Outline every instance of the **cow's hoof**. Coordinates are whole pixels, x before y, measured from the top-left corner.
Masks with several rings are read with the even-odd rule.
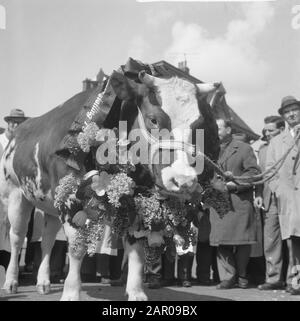
[[[16,281],[6,281],[3,287],[3,289],[6,293],[11,294],[16,294],[18,289],[18,282]]]
[[[37,284],[36,287],[37,293],[41,294],[42,295],[49,294],[51,289],[50,282],[48,281],[49,282],[44,282],[44,284]]]
[[[128,301],[148,301],[148,298],[146,294],[142,291],[138,292],[134,291],[135,292],[128,292]]]
[[[63,293],[62,297],[61,297],[60,301],[80,301],[80,295],[78,294],[67,293]]]

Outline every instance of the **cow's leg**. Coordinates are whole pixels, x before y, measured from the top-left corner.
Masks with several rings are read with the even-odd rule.
[[[58,217],[50,215],[45,213],[45,225],[42,236],[41,248],[42,252],[42,257],[40,266],[38,271],[37,282],[37,292],[41,294],[48,294],[50,291],[50,259],[51,253],[55,240],[57,233],[62,225]]]
[[[142,283],[143,277],[144,255],[144,251],[141,242],[136,242],[132,245],[126,240],[125,247],[125,252],[128,256],[128,275],[127,279],[126,292],[128,295],[128,301],[145,301],[148,299],[143,289]]]
[[[3,287],[8,293],[16,293],[18,285],[19,261],[19,257],[20,251],[24,241],[28,227],[28,224],[33,207],[33,206],[23,195],[20,189],[16,188],[10,193],[8,203],[8,217],[11,225],[10,232],[11,254],[10,262],[7,270],[5,283]]]
[[[81,264],[84,256],[86,252],[86,248],[83,243],[79,244],[77,241],[76,248],[75,252],[73,247],[76,235],[76,230],[68,223],[64,224],[65,233],[69,243],[69,249],[68,253],[69,257],[69,270],[68,275],[64,283],[64,287],[63,294],[60,301],[76,301],[80,300],[81,281],[80,274]]]

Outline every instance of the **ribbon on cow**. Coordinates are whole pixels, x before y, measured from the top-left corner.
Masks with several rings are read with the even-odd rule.
[[[101,128],[110,113],[115,108],[112,108],[116,100],[118,99],[111,85],[111,76],[104,81],[104,72],[101,79],[98,78],[98,86],[92,91],[83,105],[80,111],[72,123],[68,131],[68,133],[62,140],[56,153],[57,154],[65,159],[66,163],[71,167],[77,170],[80,170],[83,157],[81,149],[76,148],[77,142],[77,135],[81,132],[83,127],[89,123],[94,122]],[[138,73],[143,70],[152,75],[157,75],[155,68],[151,65],[142,63],[140,61],[129,58],[125,65],[121,66],[119,72],[123,73],[128,78],[137,82],[139,82]]]
[[[101,128],[111,110],[116,97],[110,83],[110,79],[103,81],[103,79],[99,81],[98,86],[93,90],[82,107],[80,111],[72,123],[68,131],[68,133],[62,140],[56,153],[58,155],[65,159],[67,164],[74,169],[79,170],[81,169],[83,163],[84,155],[78,146],[77,140],[77,136],[84,126],[91,122],[94,122]]]

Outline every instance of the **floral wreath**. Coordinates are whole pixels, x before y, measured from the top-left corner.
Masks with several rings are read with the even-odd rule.
[[[107,137],[109,141],[119,147],[119,153],[115,154],[118,159],[117,164],[102,164],[96,152],[96,169],[85,174],[83,178],[72,173],[62,178],[55,191],[55,200],[54,205],[62,214],[62,221],[66,220],[77,229],[77,233],[73,248],[75,252],[79,250],[79,246],[86,245],[88,255],[93,255],[96,251],[97,242],[103,239],[105,224],[111,225],[113,233],[120,237],[126,235],[130,238],[143,241],[146,261],[150,263],[156,260],[164,249],[164,245],[170,244],[172,239],[178,247],[185,249],[191,244],[196,245],[196,234],[190,223],[191,223],[195,214],[203,204],[214,207],[220,215],[224,215],[228,210],[228,203],[224,194],[214,189],[209,185],[202,186],[202,193],[192,201],[185,201],[172,196],[165,198],[158,191],[141,186],[137,186],[131,176],[136,168],[129,160],[123,165],[119,161],[122,156],[122,148],[127,147],[116,140],[116,130],[100,129],[94,122],[90,122],[84,127],[82,132],[78,134],[76,143],[73,150],[77,152],[81,150],[86,153],[90,152],[91,148],[99,147]]]

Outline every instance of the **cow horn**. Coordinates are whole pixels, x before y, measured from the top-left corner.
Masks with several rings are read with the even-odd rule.
[[[201,84],[197,84],[197,88],[198,87],[201,94],[205,94],[215,90],[219,87],[216,86],[217,83],[199,83]]]
[[[143,70],[139,72],[138,77],[140,81],[149,87],[151,87],[155,86],[156,79],[157,78],[148,74]]]

